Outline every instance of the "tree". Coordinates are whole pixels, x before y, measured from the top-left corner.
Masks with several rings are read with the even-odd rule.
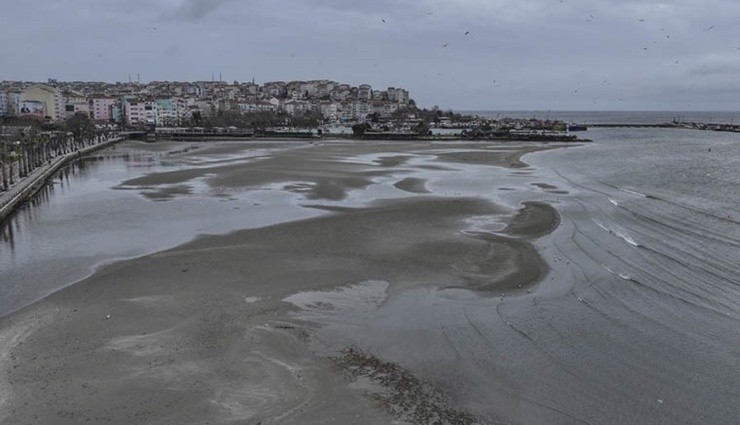
[[[426,121],[420,121],[414,128],[414,132],[420,135],[426,135],[430,134],[430,130],[429,126]]]
[[[200,110],[196,110],[192,112],[191,119],[191,125],[196,127],[201,125],[203,120],[202,117]]]
[[[295,127],[306,128],[314,128],[320,126],[324,121],[324,117],[320,112],[316,111],[308,111],[302,114],[298,115],[291,118],[291,125]]]
[[[364,123],[360,124],[356,124],[351,126],[354,135],[356,136],[360,136],[364,135],[366,131],[371,129],[373,127],[369,124],[367,123]]]
[[[87,114],[80,112],[76,112],[73,116],[66,120],[65,124],[66,130],[72,133],[76,143],[82,143],[84,140],[92,138],[95,134],[95,126]]]

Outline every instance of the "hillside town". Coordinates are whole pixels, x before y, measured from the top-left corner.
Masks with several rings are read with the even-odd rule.
[[[44,83],[9,81],[0,82],[0,116],[13,116],[60,122],[78,113],[86,114],[97,124],[114,124],[126,127],[148,126],[169,127],[189,126],[200,118],[226,111],[245,114],[263,112],[283,113],[289,116],[317,115],[327,124],[349,124],[365,122],[369,117],[389,117],[395,112],[415,104],[404,88],[389,87],[384,90],[375,90],[368,83],[355,86],[328,80],[296,81],[287,82],[279,81],[265,83],[209,81],[185,82],[156,81],[147,83],[131,82],[106,83],[102,82],[63,82],[51,79]]]

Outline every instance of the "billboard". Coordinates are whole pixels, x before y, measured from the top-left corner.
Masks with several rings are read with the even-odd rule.
[[[44,102],[31,100],[24,100],[20,101],[19,110],[20,115],[25,116],[30,116],[42,118],[46,117],[46,107]]]

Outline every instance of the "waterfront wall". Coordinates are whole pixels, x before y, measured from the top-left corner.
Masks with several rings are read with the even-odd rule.
[[[28,175],[20,179],[17,183],[12,186],[8,192],[0,194],[0,223],[16,209],[19,205],[33,197],[54,174],[65,165],[83,156],[93,152],[110,146],[125,139],[122,137],[118,137],[93,145],[84,147],[72,152],[55,157],[47,164],[37,168]]]

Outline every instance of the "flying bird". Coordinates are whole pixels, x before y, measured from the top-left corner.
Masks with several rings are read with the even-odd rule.
[[[440,47],[444,48],[448,47],[448,43],[445,43]]]
[[[467,31],[463,34],[466,36],[470,34],[470,31]]]
[[[645,19],[638,19],[638,22],[645,22]]]
[[[386,20],[385,19],[381,19],[382,22],[385,23],[386,23]]]
[[[706,32],[712,30],[714,27],[714,25],[710,25],[710,26],[704,29],[703,31]]]
[[[434,14],[434,12],[432,11],[430,11],[425,14],[428,16],[430,16]]]

